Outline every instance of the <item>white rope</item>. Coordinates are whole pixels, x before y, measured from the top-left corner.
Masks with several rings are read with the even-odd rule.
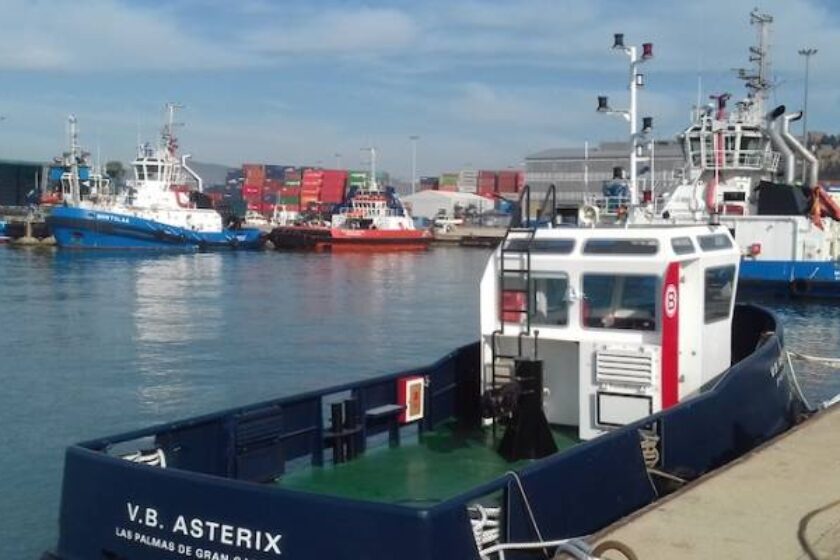
[[[120,458],[133,462],[162,468],[166,468],[166,458],[162,449],[156,449],[156,450],[149,452],[138,451],[134,453],[124,455]]]
[[[524,543],[508,543],[496,545],[481,551],[481,558],[486,559],[495,554],[499,555],[500,560],[504,560],[505,556],[505,551],[516,550],[531,550],[541,548],[557,548],[557,552],[563,551],[569,554],[578,560],[600,560],[596,557],[591,555],[584,547],[585,545],[578,538],[571,538],[552,541],[544,541]]]
[[[840,358],[823,357],[805,354],[793,351],[788,351],[788,356],[799,359],[805,361],[821,363],[825,365],[829,365],[840,368]]]
[[[474,537],[480,553],[489,545],[493,545],[498,544],[501,535],[499,519],[501,508],[497,507],[485,507],[477,504],[469,508],[470,518]]]

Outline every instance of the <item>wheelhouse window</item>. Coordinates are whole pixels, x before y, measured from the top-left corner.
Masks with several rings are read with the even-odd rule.
[[[524,323],[527,318],[533,324],[549,326],[554,325],[564,326],[568,324],[568,295],[569,287],[568,276],[563,273],[556,273],[549,277],[532,276],[528,282],[525,275],[514,273],[506,273],[502,293],[502,305],[501,316],[505,322]],[[530,305],[525,304],[530,296]]]
[[[671,240],[672,248],[675,253],[679,255],[690,254],[695,252],[694,245],[690,237],[676,237]]]
[[[533,253],[541,253],[570,254],[573,250],[576,243],[573,239],[560,238],[556,239],[535,239],[531,240],[514,238],[507,241],[505,245],[505,250],[523,252],[529,250]]]
[[[583,278],[583,286],[584,300],[582,308],[582,322],[585,327],[597,328],[651,331],[656,329],[656,304],[658,280],[657,276],[638,275],[587,274]]]
[[[136,164],[135,169],[136,178],[141,181],[145,180],[146,176],[145,171],[145,167],[142,165],[137,165]]]
[[[155,165],[148,165],[147,168],[147,180],[151,181],[155,181],[159,180],[159,166]]]
[[[658,242],[654,239],[589,239],[584,246],[583,253],[589,255],[652,255],[657,253],[658,249]]]
[[[563,274],[551,277],[535,277],[531,279],[532,284],[533,304],[530,311],[530,319],[533,324],[546,325],[559,325],[564,326],[568,324],[568,296],[569,284],[567,275]]]
[[[729,318],[732,299],[735,291],[735,265],[715,267],[705,270],[704,299],[704,314],[705,324]]]
[[[728,235],[722,234],[714,234],[710,235],[706,235],[698,236],[697,240],[700,246],[703,251],[712,251],[728,249],[732,247],[732,243]]]

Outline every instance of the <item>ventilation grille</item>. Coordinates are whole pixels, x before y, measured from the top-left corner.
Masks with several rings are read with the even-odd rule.
[[[638,350],[607,349],[596,352],[596,379],[600,382],[613,382],[646,385],[653,384],[657,361],[656,353],[651,349],[643,348]]]

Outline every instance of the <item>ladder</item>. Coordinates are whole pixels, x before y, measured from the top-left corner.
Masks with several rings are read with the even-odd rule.
[[[499,328],[491,334],[491,377],[489,385],[485,385],[485,391],[498,389],[503,385],[514,380],[512,362],[525,356],[523,339],[532,337],[531,310],[535,299],[534,288],[531,278],[532,251],[537,230],[543,223],[546,213],[550,216],[549,228],[555,225],[557,213],[555,184],[551,184],[535,217],[531,218],[530,185],[525,185],[520,193],[517,210],[519,214],[514,214],[500,246],[499,263],[498,290]],[[499,337],[504,336],[508,315],[518,316],[520,326],[514,351],[506,353],[500,351]],[[533,330],[533,341],[531,359],[537,359],[539,330]],[[524,303],[515,307],[510,307],[510,302],[505,300],[508,294],[520,294],[516,301]],[[508,360],[510,366],[504,375],[499,372],[500,360]],[[495,417],[492,424],[495,436]],[[525,213],[524,220],[521,213],[524,207]]]

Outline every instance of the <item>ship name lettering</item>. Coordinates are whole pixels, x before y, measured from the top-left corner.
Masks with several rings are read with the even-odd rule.
[[[171,533],[179,534],[197,539],[201,539],[239,548],[281,555],[281,550],[280,546],[282,535],[261,530],[257,530],[196,518],[188,519],[180,514],[176,519]]]

